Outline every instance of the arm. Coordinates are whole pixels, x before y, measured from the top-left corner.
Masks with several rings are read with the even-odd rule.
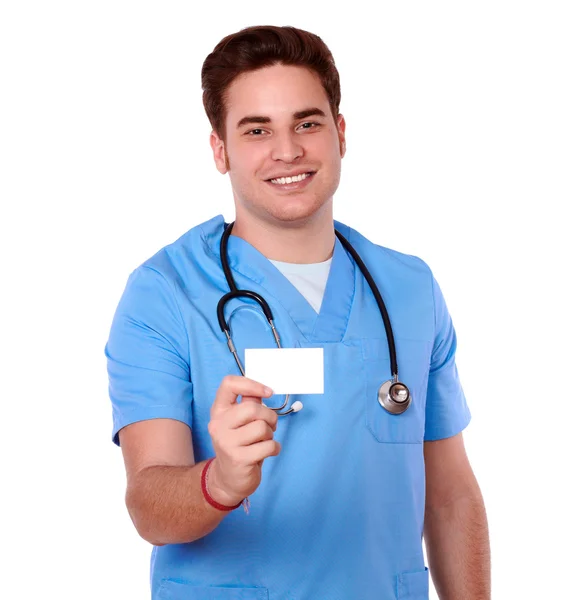
[[[206,461],[195,465],[190,427],[182,422],[170,419],[156,418],[133,423],[120,430],[119,436],[127,473],[126,504],[131,518],[141,537],[155,545],[160,545],[192,542],[212,532],[228,513],[214,508],[206,501],[202,492],[201,475]],[[261,399],[272,394],[262,384],[240,376],[227,376],[222,381],[211,409],[211,419],[207,427],[217,456],[209,471],[207,484],[211,498],[226,506],[234,506],[255,491],[260,484],[262,464],[265,458],[278,455],[281,445],[273,439],[278,417],[273,410],[263,405]],[[237,396],[242,396],[241,402],[237,404]]]
[[[198,539],[214,530],[227,513],[216,509],[206,502],[202,493],[200,477],[206,460],[195,465],[194,459],[191,432],[188,426],[181,422],[169,419],[152,419],[131,424],[121,430],[119,436],[127,473],[126,505],[130,516],[139,534],[150,543],[159,546],[171,543],[184,543]],[[211,468],[209,472],[209,488],[214,496],[210,482]]]
[[[490,552],[488,528],[483,498],[465,452],[462,433],[452,437],[424,443],[424,452],[426,476],[426,497],[424,534],[431,575],[440,600],[490,600]]]
[[[127,474],[126,505],[137,530],[144,539],[156,545],[193,541],[211,532],[228,513],[213,508],[203,497],[200,478],[205,463],[195,464],[190,426],[193,422],[192,407],[194,397],[190,370],[189,341],[175,293],[175,285],[156,269],[142,266],[131,274],[115,314],[106,348],[110,396],[114,409],[113,440],[122,448]],[[209,471],[209,490],[214,499],[227,506],[236,505],[223,495],[214,479],[220,470],[216,460]],[[237,395],[230,386],[224,392],[222,413],[228,413],[228,408],[236,404]]]

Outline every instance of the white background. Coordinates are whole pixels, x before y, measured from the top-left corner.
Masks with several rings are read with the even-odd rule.
[[[131,270],[196,224],[219,214],[234,218],[230,183],[214,167],[208,141],[210,129],[201,104],[200,71],[203,60],[221,38],[250,24],[295,25],[319,34],[332,50],[340,72],[347,131],[347,149],[334,215],[375,242],[422,258],[430,264],[445,294],[459,338],[457,362],[474,420],[465,432],[466,447],[486,501],[492,544],[493,599],[575,598],[575,491],[576,374],[575,220],[577,148],[576,25],[574,2],[491,0],[480,2],[355,2],[341,8],[334,2],[128,2],[29,2],[3,1],[0,11],[0,234],[2,269],[2,375],[0,383],[2,406],[2,598],[35,597],[133,599],[148,597],[149,545],[139,538],[124,507],[125,476],[120,449],[113,445],[104,348],[114,310]]]

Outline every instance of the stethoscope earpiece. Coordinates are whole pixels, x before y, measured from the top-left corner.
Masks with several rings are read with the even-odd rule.
[[[288,404],[288,400],[290,395],[286,394],[285,401],[282,406],[278,407],[272,407],[267,405],[263,400],[262,405],[276,412],[278,416],[284,416],[293,413],[299,412],[303,407],[302,401],[296,401],[287,409],[289,410],[284,410]]]

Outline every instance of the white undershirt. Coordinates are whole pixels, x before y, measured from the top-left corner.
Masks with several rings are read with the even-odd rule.
[[[271,260],[270,262],[291,282],[304,297],[314,309],[319,314],[332,260],[332,257],[325,261],[320,263],[304,264],[289,263]]]

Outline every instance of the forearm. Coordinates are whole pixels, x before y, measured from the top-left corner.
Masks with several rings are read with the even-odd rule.
[[[431,576],[440,600],[490,600],[490,548],[487,519],[481,492],[472,496],[459,498],[449,504],[436,508],[427,507],[425,513],[424,533]]]
[[[206,460],[191,467],[161,466],[154,466],[144,469],[127,482],[126,504],[133,523],[141,536],[154,545],[185,543],[201,538],[214,530],[228,513],[214,508],[205,500],[201,486],[201,476]],[[229,504],[214,493],[214,489],[211,485],[212,465],[209,471],[209,489],[215,500]]]

